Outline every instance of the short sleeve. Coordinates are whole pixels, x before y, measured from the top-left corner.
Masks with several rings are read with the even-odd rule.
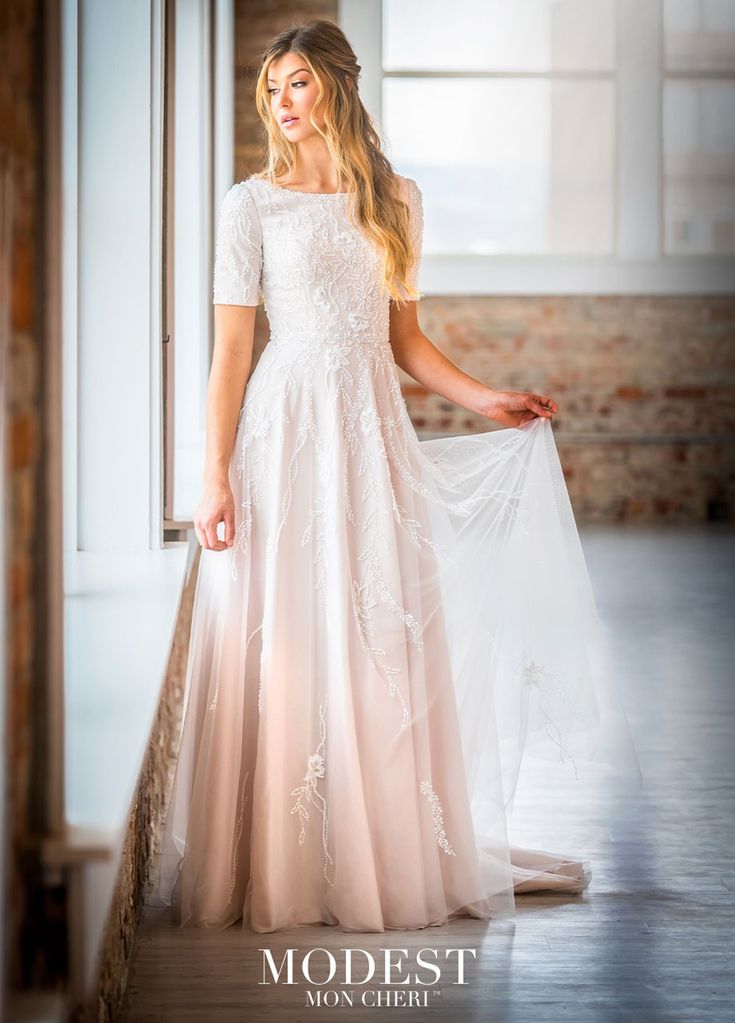
[[[424,293],[419,290],[418,279],[422,253],[424,220],[423,219],[423,198],[421,190],[413,178],[402,177],[401,196],[408,206],[409,214],[409,243],[414,255],[409,267],[407,278],[409,285],[417,291],[419,299]],[[403,300],[412,300],[407,298],[405,289],[399,288]]]
[[[217,225],[213,282],[213,304],[256,306],[262,301],[262,235],[260,219],[254,198],[247,184],[244,180],[232,186],[226,194],[222,202]]]

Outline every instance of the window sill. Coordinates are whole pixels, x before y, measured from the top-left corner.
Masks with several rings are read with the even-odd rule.
[[[187,544],[140,552],[67,552],[65,559],[65,729],[66,819],[70,827],[122,835],[126,830],[131,803],[158,704],[175,626],[178,605],[187,569]]]
[[[534,295],[596,295],[615,294],[638,295],[723,295],[735,293],[735,257],[671,256],[659,259],[624,259],[607,256],[546,256],[438,255],[424,254],[421,262],[419,285],[426,296]]]

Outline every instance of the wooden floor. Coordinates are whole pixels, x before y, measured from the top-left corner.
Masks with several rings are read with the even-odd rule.
[[[593,866],[593,884],[580,897],[519,896],[515,918],[485,922],[465,920],[420,931],[355,934],[320,925],[264,935],[247,932],[238,925],[218,934],[189,929],[177,930],[150,910],[136,946],[128,991],[127,1023],[229,1023],[250,1021],[375,1019],[375,1008],[361,1007],[357,988],[354,1007],[317,1008],[307,1005],[307,986],[262,985],[260,948],[270,948],[278,963],[285,948],[332,950],[340,963],[341,948],[384,949],[475,948],[477,960],[467,959],[466,985],[456,985],[456,966],[444,972],[441,983],[427,988],[427,1008],[392,1008],[392,1019],[418,1021],[549,1021],[662,1023],[735,1020],[735,792],[733,748],[735,737],[735,534],[728,526],[583,529],[582,539],[602,617],[612,642],[617,675],[635,737],[645,781],[643,794],[623,822],[591,820],[594,844],[583,849]],[[554,849],[540,834],[538,847]]]

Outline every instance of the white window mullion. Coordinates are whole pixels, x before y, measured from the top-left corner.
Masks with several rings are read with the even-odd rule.
[[[63,530],[65,551],[76,551],[78,543],[78,475],[77,456],[78,434],[78,396],[77,383],[78,363],[77,340],[78,254],[78,224],[77,201],[78,179],[78,0],[64,0],[62,10],[62,96],[62,139],[61,148],[62,170],[62,268],[62,293],[61,316],[62,321],[63,439]]]
[[[163,493],[162,484],[163,462],[163,435],[161,386],[162,364],[161,341],[162,327],[162,302],[161,274],[163,254],[161,230],[153,229],[150,234],[150,376],[149,399],[150,404],[149,509],[149,546],[153,550],[163,547]],[[165,20],[165,0],[151,0],[151,125],[150,148],[150,183],[151,225],[160,225],[162,216],[163,142],[163,127]]]
[[[382,0],[339,0],[338,9],[338,22],[352,46],[361,67],[359,90],[362,102],[378,126],[382,126]]]
[[[636,0],[618,0],[617,177],[617,254],[620,259],[659,259],[662,251],[661,96],[661,40],[662,0],[652,0],[642,5]]]
[[[218,211],[225,194],[235,180],[233,155],[235,151],[234,118],[234,83],[233,70],[235,63],[235,32],[233,0],[214,0],[213,41],[214,65],[212,69],[213,93],[213,141],[212,164],[213,210]],[[208,252],[208,264],[211,264],[212,252]],[[209,281],[207,287],[209,297]]]

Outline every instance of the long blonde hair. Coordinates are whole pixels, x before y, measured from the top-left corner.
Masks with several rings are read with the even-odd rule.
[[[358,94],[357,82],[361,68],[347,39],[339,26],[327,20],[317,19],[286,29],[276,36],[263,53],[256,86],[256,106],[267,133],[267,158],[265,166],[255,176],[275,184],[277,179],[288,178],[295,169],[297,145],[285,138],[271,110],[267,78],[271,63],[291,51],[301,57],[314,76],[319,91],[309,120],[324,139],[338,172],[341,190],[351,192],[353,220],[383,254],[382,287],[396,300],[419,297],[419,293],[408,284],[407,275],[413,259],[421,255],[411,251],[408,205],[400,196],[398,177],[382,150],[380,137]],[[314,112],[323,112],[323,129],[314,123]]]

